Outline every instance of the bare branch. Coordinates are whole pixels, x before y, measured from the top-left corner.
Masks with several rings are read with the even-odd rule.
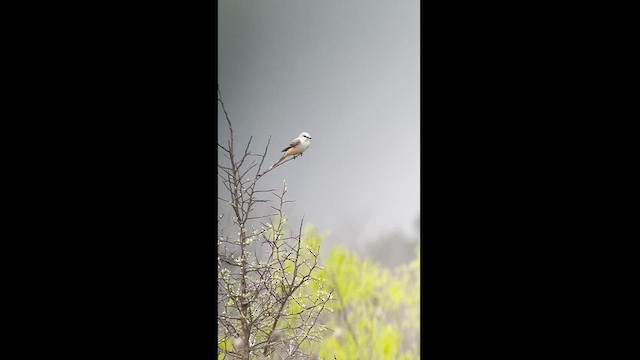
[[[225,147],[221,141],[217,146],[223,150],[221,159],[226,164],[218,164],[218,178],[226,190],[226,194],[217,198],[230,216],[231,235],[223,236],[221,229],[218,238],[218,330],[218,353],[227,358],[247,360],[260,352],[263,356],[294,357],[300,358],[309,353],[307,346],[312,341],[318,341],[320,332],[325,328],[316,324],[329,298],[307,292],[305,285],[319,280],[313,277],[311,272],[318,267],[318,255],[302,245],[303,216],[296,235],[287,231],[284,207],[294,201],[285,199],[286,191],[286,182],[281,189],[260,189],[257,184],[262,175],[294,159],[289,158],[263,171],[270,144],[270,136],[262,154],[251,153],[252,136],[243,148],[243,153],[234,153],[234,136],[232,124],[218,87],[218,101],[224,113],[230,136]],[[269,200],[261,198],[263,193],[271,193],[276,197]],[[217,217],[219,227],[223,216]]]

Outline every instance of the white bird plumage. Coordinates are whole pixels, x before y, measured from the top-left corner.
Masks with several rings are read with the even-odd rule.
[[[293,139],[289,145],[281,151],[285,153],[278,161],[272,165],[269,169],[270,170],[276,166],[286,158],[286,157],[291,156],[296,157],[301,156],[304,151],[309,148],[310,144],[310,139],[311,139],[310,135],[306,132],[302,132],[297,138]]]

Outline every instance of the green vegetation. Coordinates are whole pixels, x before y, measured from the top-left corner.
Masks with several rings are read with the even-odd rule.
[[[419,359],[420,347],[419,341],[420,321],[420,266],[419,247],[416,248],[414,261],[391,270],[384,268],[377,263],[367,258],[363,259],[339,246],[335,246],[324,261],[324,268],[317,273],[319,281],[324,282],[324,289],[334,289],[332,301],[329,302],[331,314],[322,317],[324,325],[331,329],[323,334],[323,339],[317,348],[319,359],[369,359]],[[320,245],[322,238],[311,226],[306,226],[303,238],[308,242]]]
[[[310,279],[297,289],[294,301],[288,301],[283,312],[284,320],[278,327],[282,337],[291,338],[296,336],[295,326],[291,326],[286,319],[295,314],[305,314],[304,319],[299,319],[317,330],[313,333],[307,332],[299,347],[317,359],[357,359],[396,359],[400,360],[419,359],[420,349],[419,337],[420,327],[420,266],[419,245],[415,250],[415,257],[410,263],[401,265],[391,270],[368,258],[362,258],[340,246],[334,246],[325,259],[320,258],[323,267],[305,267],[305,271],[293,275],[289,269],[295,268],[289,259],[284,262],[285,277],[298,277],[302,274],[310,275]],[[298,261],[304,264],[315,262],[324,237],[311,225],[306,225],[303,230]],[[233,349],[232,339],[219,337],[220,347],[228,349]],[[323,313],[316,299],[330,297]],[[266,359],[261,354],[254,354],[250,358]],[[223,354],[219,354],[218,359],[224,359]],[[286,356],[283,352],[275,352],[279,355]],[[310,322],[315,316],[318,321]],[[274,235],[270,230],[270,238]]]

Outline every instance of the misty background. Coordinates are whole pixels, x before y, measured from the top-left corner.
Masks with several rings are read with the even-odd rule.
[[[335,0],[313,1],[289,0],[220,0],[218,4],[218,83],[225,106],[233,126],[236,151],[240,151],[253,135],[251,150],[255,153],[262,153],[271,135],[271,142],[266,162],[266,168],[279,159],[284,148],[303,131],[308,132],[312,138],[310,147],[303,156],[288,162],[265,175],[260,182],[262,188],[281,188],[284,179],[288,188],[287,198],[296,202],[286,207],[290,226],[296,230],[303,215],[306,223],[314,225],[320,233],[328,234],[323,248],[339,243],[365,254],[378,254],[378,260],[395,257],[393,249],[403,243],[416,244],[419,238],[420,194],[419,150],[420,102],[419,94],[420,64],[419,0]],[[226,144],[229,134],[223,111],[218,105],[218,142]],[[219,180],[218,191],[222,194],[226,191]],[[218,162],[226,160],[219,151]],[[394,261],[386,259],[388,266]]]

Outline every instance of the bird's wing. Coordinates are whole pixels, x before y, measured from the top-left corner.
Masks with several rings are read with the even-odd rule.
[[[297,138],[290,143],[288,147],[283,150],[282,151],[282,152],[287,151],[287,150],[300,144],[300,140],[301,139]]]

